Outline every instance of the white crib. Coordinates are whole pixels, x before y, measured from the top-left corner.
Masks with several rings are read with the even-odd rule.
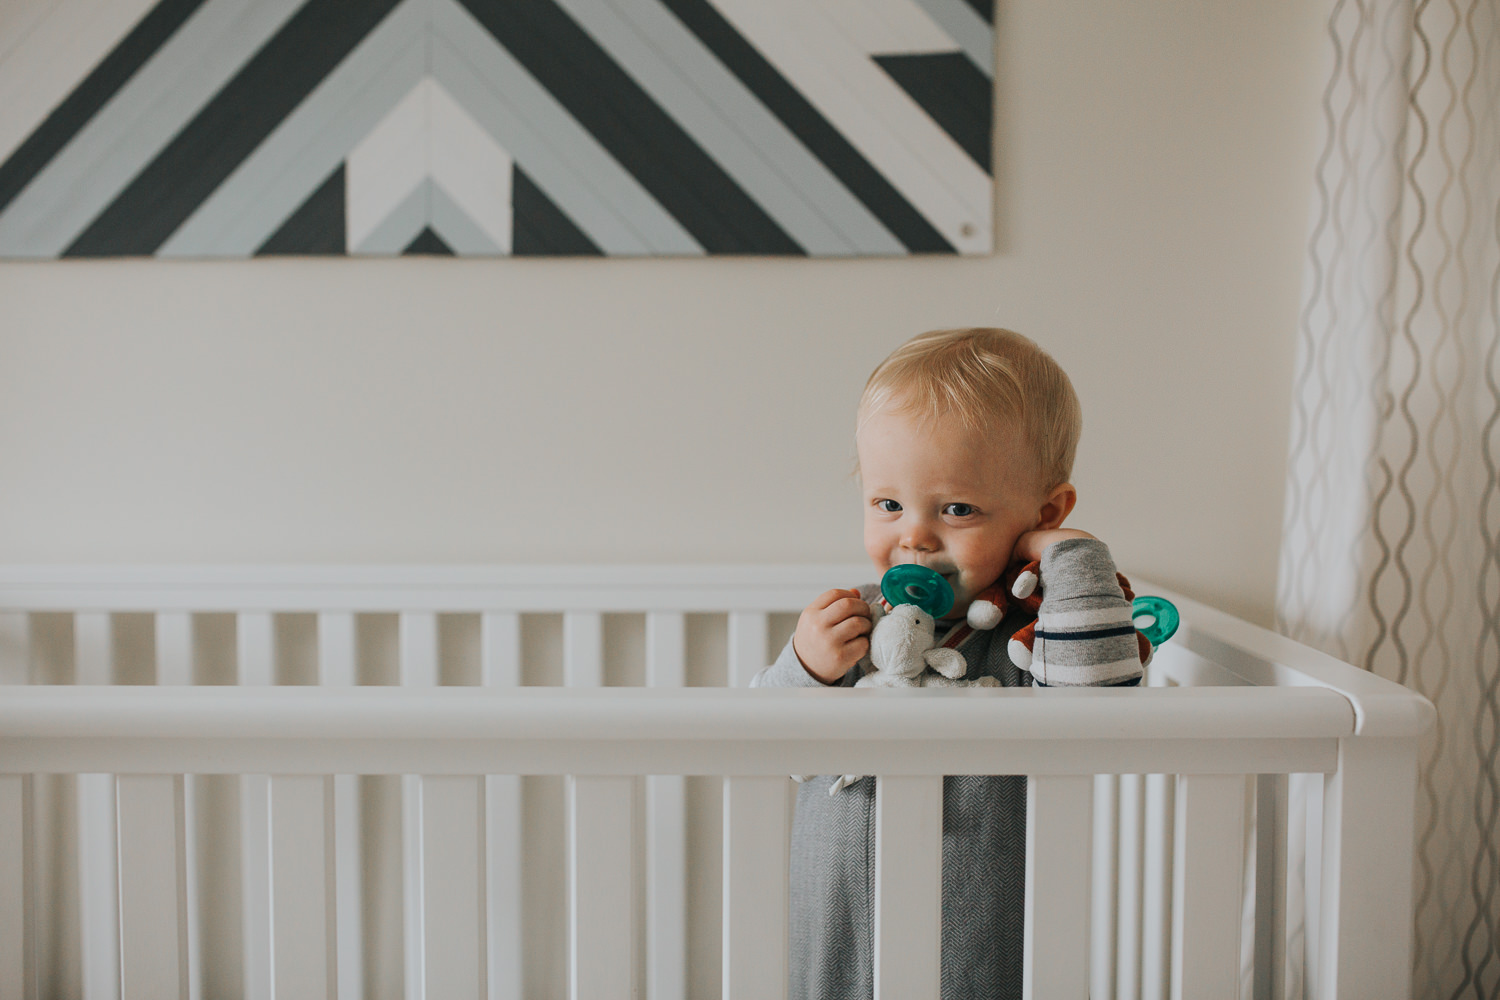
[[[1416,758],[1433,708],[1410,691],[1172,593],[1184,625],[1153,661],[1148,688],[1127,690],[821,691],[739,690],[773,655],[815,593],[868,578],[862,566],[794,567],[0,569],[0,843],[0,997],[166,998],[541,997],[785,997],[790,773],[878,774],[877,997],[937,998],[942,774],[966,760],[979,772],[1030,775],[1025,987],[1033,998],[1395,998],[1409,995]],[[722,821],[696,808],[722,788]],[[396,863],[380,866],[381,835]]]

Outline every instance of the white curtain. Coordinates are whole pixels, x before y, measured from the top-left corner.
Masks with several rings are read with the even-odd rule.
[[[1324,139],[1317,167],[1294,393],[1291,450],[1277,611],[1283,632],[1422,692],[1439,708],[1438,729],[1425,747],[1418,804],[1414,997],[1500,999],[1500,505],[1500,33],[1498,0],[1337,0],[1330,5],[1326,45],[1330,58],[1323,98]]]

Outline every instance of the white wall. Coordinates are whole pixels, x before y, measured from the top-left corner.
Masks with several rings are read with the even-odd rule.
[[[101,262],[0,265],[0,562],[541,562],[858,560],[861,556],[852,466],[852,409],[867,372],[896,344],[922,329],[959,324],[1007,324],[1043,342],[1073,375],[1086,407],[1076,522],[1109,540],[1123,569],[1264,622],[1272,607],[1300,274],[1317,115],[1321,5],[1289,0],[1001,1],[999,14],[997,252],[992,258],[867,261],[716,260]]]

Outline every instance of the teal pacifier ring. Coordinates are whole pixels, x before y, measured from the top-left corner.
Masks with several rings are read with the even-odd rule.
[[[1143,627],[1137,623],[1137,627],[1146,637],[1153,647],[1159,646],[1174,635],[1180,625],[1180,615],[1174,604],[1163,598],[1155,596],[1139,596],[1134,599],[1132,609],[1133,620],[1149,617],[1152,621]]]
[[[881,582],[881,593],[885,600],[893,607],[903,604],[913,604],[935,618],[941,618],[952,609],[955,598],[952,588],[942,576],[933,570],[914,564],[902,564],[891,567],[883,576]]]

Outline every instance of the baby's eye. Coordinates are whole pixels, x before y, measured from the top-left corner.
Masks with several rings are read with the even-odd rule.
[[[954,503],[946,505],[943,512],[948,515],[962,518],[970,516],[977,512],[973,506],[966,503]]]
[[[903,509],[899,502],[889,499],[880,499],[875,502],[875,505],[880,511],[893,513],[901,511]]]

